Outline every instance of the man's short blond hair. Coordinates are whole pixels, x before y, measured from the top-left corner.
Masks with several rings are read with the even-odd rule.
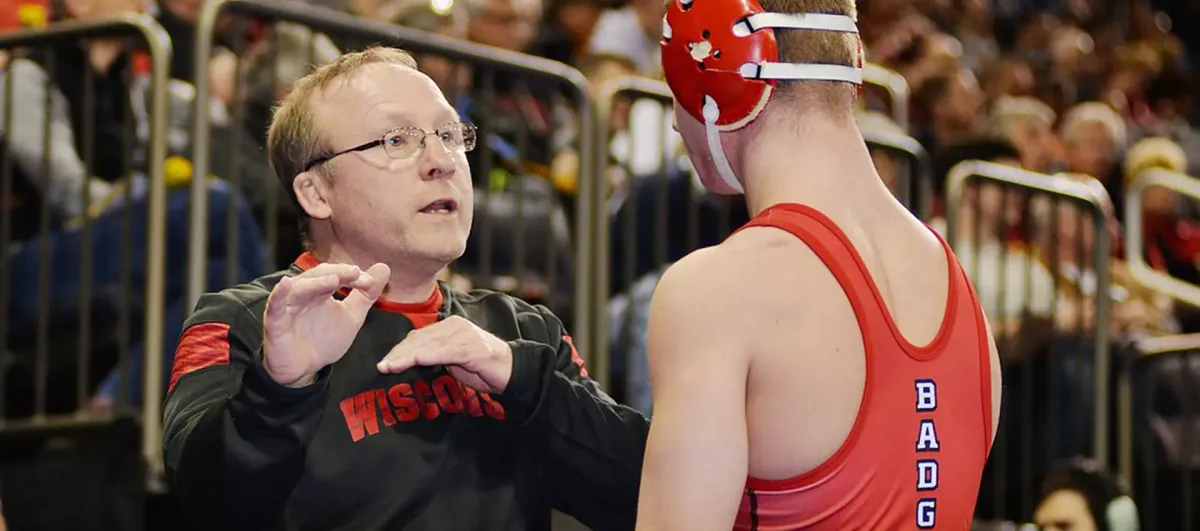
[[[305,170],[305,165],[316,158],[329,155],[331,149],[322,135],[312,107],[313,97],[337,81],[347,81],[366,65],[378,63],[394,64],[416,69],[418,65],[410,54],[400,49],[387,47],[372,47],[362,51],[344,54],[331,62],[320,67],[296,82],[288,93],[275,109],[268,131],[267,140],[267,160],[292,199],[296,200],[292,186],[294,178]]]
[[[828,31],[796,30],[776,29],[779,61],[785,63],[808,63],[857,66],[859,55],[859,41],[857,35]],[[856,88],[844,83],[819,83],[805,82],[797,83],[782,81],[777,86],[777,94],[786,98],[797,97],[803,101],[805,105],[837,111],[852,111],[857,92]],[[857,9],[855,0],[761,0],[762,7],[769,12],[794,14],[815,13],[845,15],[857,21]]]

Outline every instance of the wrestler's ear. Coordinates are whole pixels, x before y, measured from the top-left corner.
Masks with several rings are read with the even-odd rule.
[[[328,179],[320,174],[320,170],[315,168],[313,170],[302,172],[293,179],[293,191],[300,206],[310,218],[318,220],[328,219],[332,214],[331,205],[327,199],[333,193]]]

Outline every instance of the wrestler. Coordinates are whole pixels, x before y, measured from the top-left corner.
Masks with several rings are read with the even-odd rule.
[[[863,58],[851,0],[732,0],[672,0],[664,24],[661,62],[675,98],[676,123],[703,184],[716,193],[743,193],[753,219],[720,245],[693,253],[673,265],[659,282],[651,307],[648,342],[654,416],[644,466],[637,528],[659,531],[749,530],[968,529],[998,415],[1001,383],[994,343],[970,284],[948,246],[897,201],[878,177],[853,115]]]
[[[202,298],[186,325],[175,358],[165,409],[164,458],[175,493],[195,529],[472,531],[548,530],[553,507],[596,529],[632,528],[648,421],[633,410],[617,405],[592,381],[560,320],[547,310],[499,293],[480,290],[464,293],[436,280],[439,271],[464,252],[473,212],[472,182],[465,154],[475,147],[476,128],[463,122],[431,79],[419,71],[409,55],[396,49],[374,48],[340,57],[299,81],[274,114],[266,144],[271,165],[307,219],[307,251],[290,268]]]

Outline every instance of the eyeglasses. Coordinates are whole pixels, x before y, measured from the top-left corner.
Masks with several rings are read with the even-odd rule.
[[[382,145],[387,156],[392,159],[406,159],[418,153],[426,146],[426,138],[431,135],[436,135],[447,149],[459,152],[468,152],[475,149],[477,127],[467,121],[442,125],[430,133],[415,127],[398,128],[388,132],[379,139],[326,156],[316,158],[305,165],[304,171],[308,171],[317,166],[343,154],[368,150]]]

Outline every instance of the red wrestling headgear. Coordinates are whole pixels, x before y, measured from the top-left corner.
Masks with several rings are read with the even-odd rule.
[[[662,63],[666,80],[680,106],[706,125],[709,146],[721,176],[735,190],[742,190],[720,147],[719,132],[736,130],[752,122],[766,106],[777,80],[841,81],[860,85],[862,78],[862,53],[860,41],[858,66],[778,63],[777,39],[772,28],[857,33],[856,22],[849,16],[817,13],[789,14],[765,12],[757,0],[673,0],[664,19],[662,46]]]

